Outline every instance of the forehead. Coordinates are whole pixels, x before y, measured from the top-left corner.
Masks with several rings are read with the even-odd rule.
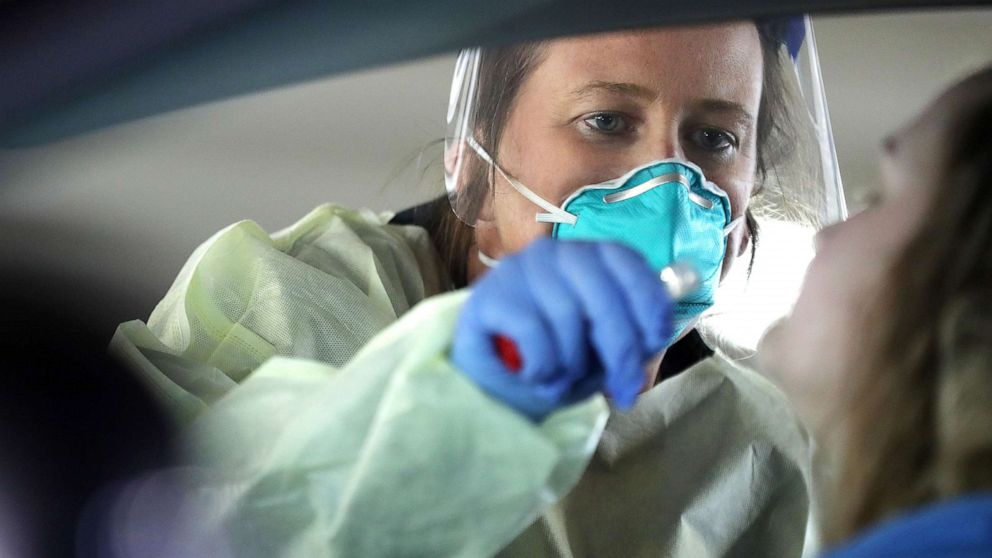
[[[559,39],[549,42],[542,62],[535,77],[563,89],[567,87],[580,87],[584,83],[594,81],[636,84],[665,95],[678,95],[732,99],[741,102],[758,103],[762,81],[762,60],[760,40],[755,26],[751,21],[717,25],[691,26],[620,32]]]
[[[992,71],[983,80],[972,78],[956,85],[942,94],[918,115],[892,134],[887,141],[882,155],[883,183],[886,187],[901,191],[929,191],[933,186],[941,183],[937,177],[942,170],[960,132],[960,126],[979,101],[992,97]]]
[[[960,117],[976,100],[981,89],[960,84],[946,91],[927,106],[919,115],[911,119],[894,134],[896,150],[885,155],[899,157],[903,154],[914,159],[921,153],[929,153],[929,158],[942,156],[949,143],[943,140]],[[992,88],[986,87],[986,93],[992,94]]]
[[[931,132],[943,132],[947,127],[951,126],[971,110],[979,103],[992,97],[992,67],[981,75],[973,76],[966,80],[957,84],[946,91],[927,107],[915,122],[911,122],[910,127],[924,128]]]

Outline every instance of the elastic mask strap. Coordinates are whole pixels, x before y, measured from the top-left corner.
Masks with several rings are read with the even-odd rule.
[[[536,214],[535,218],[536,222],[551,223],[559,223],[573,225],[577,222],[577,216],[568,212],[563,209],[552,204],[541,197],[505,172],[473,137],[467,135],[466,140],[470,147],[487,163],[493,166],[508,183],[523,196],[547,212]]]
[[[500,263],[498,259],[493,258],[485,254],[481,250],[477,250],[478,260],[484,265],[489,268],[493,268],[497,267]]]
[[[746,218],[743,216],[739,216],[731,221],[728,225],[725,226],[723,230],[723,234],[725,237],[732,233]]]

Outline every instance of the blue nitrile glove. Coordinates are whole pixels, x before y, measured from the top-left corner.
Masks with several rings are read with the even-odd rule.
[[[632,406],[646,379],[643,364],[663,349],[671,328],[671,300],[656,274],[638,253],[620,244],[539,239],[517,254],[508,257],[476,283],[457,323],[451,356],[452,362],[489,394],[538,422],[552,411],[587,398],[598,391],[605,391],[621,410]],[[497,346],[500,335],[513,342],[521,360],[519,370],[511,370]]]

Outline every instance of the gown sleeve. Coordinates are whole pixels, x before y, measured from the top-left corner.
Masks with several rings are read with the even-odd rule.
[[[607,418],[607,406],[600,396],[563,410],[536,425],[488,396],[451,365],[447,357],[455,322],[467,292],[440,293],[448,287],[423,228],[386,225],[388,217],[325,205],[291,228],[271,236],[249,221],[227,227],[197,249],[146,325],[138,321],[121,324],[110,349],[143,378],[184,427],[188,458],[214,473],[204,519],[225,535],[237,556],[482,556],[496,553],[577,482],[594,450]]]

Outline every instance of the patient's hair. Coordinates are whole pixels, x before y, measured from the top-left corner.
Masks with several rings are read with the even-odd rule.
[[[992,134],[992,66],[958,84],[968,94],[947,130],[946,151],[935,154],[935,163],[941,166],[927,219],[890,269],[885,291],[873,311],[874,334],[865,339],[863,369],[853,371],[840,474],[826,536],[832,542],[839,542],[896,512],[975,491],[992,490]]]

